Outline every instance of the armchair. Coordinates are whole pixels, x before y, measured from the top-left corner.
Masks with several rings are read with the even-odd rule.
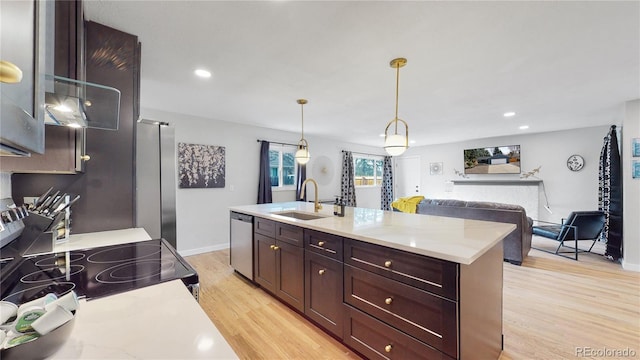
[[[598,239],[604,227],[605,221],[605,216],[603,211],[576,211],[570,213],[566,219],[563,219],[561,224],[550,223],[538,220],[534,220],[534,222],[544,223],[549,225],[534,225],[532,228],[532,234],[559,241],[559,244],[555,251],[550,251],[543,249],[534,247],[535,249],[556,254],[557,255],[573,259],[577,261],[579,252],[590,252]],[[582,250],[578,248],[578,241],[589,240],[593,242],[588,250]],[[574,241],[574,247],[564,245],[564,241]],[[572,251],[560,251],[562,246],[573,249]],[[562,255],[562,253],[574,253],[573,257]]]

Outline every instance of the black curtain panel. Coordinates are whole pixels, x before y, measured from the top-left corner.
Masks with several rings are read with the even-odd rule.
[[[341,196],[346,206],[357,206],[356,203],[355,185],[354,176],[355,176],[354,169],[353,157],[351,151],[343,151],[342,177],[341,178]]]
[[[600,154],[599,173],[599,209],[605,212],[605,225],[602,237],[606,241],[607,245],[605,256],[613,261],[618,261],[622,256],[623,241],[622,232],[622,214],[623,210],[622,195],[622,191],[621,164],[615,125],[613,125],[604,140],[604,144]]]
[[[270,176],[269,153],[269,145],[270,145],[268,141],[261,141],[259,173],[258,195],[257,204],[272,203],[272,193]]]
[[[392,210],[391,205],[393,201],[393,179],[392,164],[392,160],[391,156],[385,156],[383,162],[383,173],[381,191],[381,210]]]
[[[305,195],[301,198],[302,184],[306,179],[306,163],[305,165],[297,164],[296,190],[296,201],[300,200],[305,201],[307,201],[307,191],[305,191]],[[317,188],[316,191],[318,191]]]

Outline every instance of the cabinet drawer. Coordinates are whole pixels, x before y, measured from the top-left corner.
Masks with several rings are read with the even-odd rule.
[[[304,229],[304,238],[305,248],[313,252],[321,254],[339,261],[342,261],[343,257],[343,250],[342,237],[335,235],[307,229]]]
[[[345,304],[345,331],[344,342],[349,346],[356,350],[369,359],[427,359],[432,360],[439,359],[443,359],[451,360],[452,358],[428,345],[423,343],[372,317],[353,308]]]
[[[270,237],[274,238],[276,231],[276,222],[271,220],[263,219],[264,218],[254,217],[254,232]]]
[[[347,265],[344,265],[344,301],[349,304],[436,348],[453,357],[457,357],[457,303],[448,299],[376,274]]]
[[[457,281],[458,277],[458,264],[425,256],[420,255],[345,238],[344,243],[344,263],[361,268],[398,281],[417,287],[454,300],[458,299]]]
[[[275,239],[286,242],[296,246],[303,247],[303,238],[304,240],[303,232],[303,228],[297,226],[276,222],[276,230]]]
[[[342,339],[343,335],[343,322],[344,318],[343,311],[343,264],[337,261],[310,251],[305,249],[305,315],[336,336]]]

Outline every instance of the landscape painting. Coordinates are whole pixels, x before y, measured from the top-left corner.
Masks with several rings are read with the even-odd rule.
[[[521,172],[520,161],[520,145],[512,145],[510,146],[503,146],[469,149],[464,150],[464,174],[518,174]]]
[[[225,188],[225,147],[208,145],[178,143],[179,188]]]

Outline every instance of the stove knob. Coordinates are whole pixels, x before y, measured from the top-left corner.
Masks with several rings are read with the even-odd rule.
[[[1,218],[4,223],[9,223],[13,221],[13,219],[12,219],[9,211],[3,211],[0,215]]]

